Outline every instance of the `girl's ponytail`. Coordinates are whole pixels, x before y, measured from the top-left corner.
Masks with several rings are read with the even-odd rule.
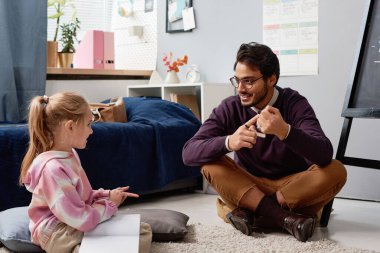
[[[19,183],[22,184],[23,179],[26,174],[28,169],[36,156],[41,153],[47,151],[50,147],[52,143],[50,131],[47,127],[45,119],[46,117],[45,108],[48,103],[48,96],[38,96],[33,98],[30,104],[29,109],[28,119],[29,139],[29,147],[21,165],[21,171],[19,179]]]

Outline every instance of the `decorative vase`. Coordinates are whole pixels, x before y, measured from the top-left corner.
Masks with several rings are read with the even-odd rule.
[[[58,53],[58,67],[61,68],[71,68],[71,65],[73,61],[73,53]]]
[[[165,81],[163,82],[168,83],[180,83],[180,81],[178,77],[177,72],[176,73],[173,69],[172,71],[167,72],[167,74],[165,78]]]
[[[56,41],[47,41],[46,51],[46,61],[47,67],[57,67],[58,57],[58,42]]]

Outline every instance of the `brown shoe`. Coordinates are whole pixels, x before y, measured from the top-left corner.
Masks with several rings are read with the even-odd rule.
[[[232,226],[236,229],[240,231],[244,234],[249,236],[252,232],[254,221],[254,213],[250,210],[238,207],[234,210],[226,215],[227,218]]]
[[[315,226],[316,228],[319,224],[318,215],[317,214],[313,215],[304,215],[313,219],[313,225],[311,231],[311,235],[310,233],[309,237],[312,237],[313,233],[315,229]]]
[[[294,213],[290,213],[289,216],[285,217],[284,221],[284,225],[283,227],[298,240],[302,242],[306,242],[308,238],[310,238],[313,234],[315,226],[315,218],[313,217],[303,215]]]

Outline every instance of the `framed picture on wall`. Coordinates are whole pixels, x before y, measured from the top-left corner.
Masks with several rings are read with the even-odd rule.
[[[187,8],[192,7],[192,0],[166,0],[166,32],[169,33],[184,32],[188,32],[192,30],[184,31],[182,12],[182,11]]]

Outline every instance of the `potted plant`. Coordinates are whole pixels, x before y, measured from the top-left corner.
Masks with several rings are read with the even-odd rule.
[[[61,37],[60,41],[61,43],[62,49],[60,53],[58,53],[59,61],[59,66],[65,68],[70,68],[71,65],[73,60],[73,55],[75,52],[74,42],[77,41],[77,32],[80,28],[79,23],[80,25],[80,22],[77,17],[75,20],[68,23],[60,26],[61,30]]]
[[[58,57],[58,44],[57,39],[59,30],[60,22],[60,18],[64,15],[64,11],[67,6],[69,6],[74,10],[73,13],[72,19],[74,19],[76,15],[75,9],[74,0],[47,0],[47,7],[54,10],[52,14],[47,17],[50,19],[55,19],[56,21],[56,25],[54,37],[53,41],[48,41],[47,44],[47,67],[57,67]]]

